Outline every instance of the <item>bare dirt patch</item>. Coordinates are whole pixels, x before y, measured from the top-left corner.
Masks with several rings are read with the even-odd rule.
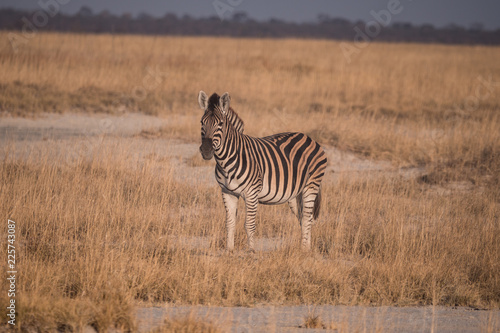
[[[224,331],[239,332],[320,332],[324,330],[342,332],[470,332],[496,332],[500,327],[500,311],[482,311],[469,308],[425,307],[376,307],[354,306],[259,306],[252,308],[238,307],[176,306],[141,308],[137,310],[138,326],[139,332],[147,332],[161,325],[165,318],[171,319],[189,317],[195,318],[200,321],[210,322]],[[304,321],[312,316],[321,324],[322,328],[307,328]]]
[[[213,182],[213,162],[203,161],[198,152],[199,143],[176,138],[178,130],[176,126],[188,122],[197,122],[197,116],[189,117],[185,116],[179,117],[162,118],[134,113],[126,113],[120,116],[71,114],[58,115],[52,114],[40,116],[35,119],[8,117],[1,118],[0,127],[0,147],[10,146],[17,154],[26,155],[35,150],[48,150],[56,152],[60,155],[74,156],[76,151],[78,155],[88,155],[103,146],[113,146],[125,142],[132,145],[132,149],[128,153],[134,163],[149,160],[161,161],[167,159],[172,163],[174,172],[178,178],[187,182]],[[422,170],[415,168],[397,169],[390,162],[365,159],[353,153],[326,146],[324,148],[328,156],[328,164],[327,173],[331,174],[324,181],[335,181],[339,175],[346,175],[357,178],[385,176],[410,175],[419,174]]]

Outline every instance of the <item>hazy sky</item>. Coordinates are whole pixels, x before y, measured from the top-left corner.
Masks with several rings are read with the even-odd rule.
[[[179,15],[188,14],[196,17],[217,15],[214,5],[215,1],[227,4],[237,4],[233,11],[244,11],[254,18],[261,20],[273,17],[289,21],[314,21],[321,12],[334,17],[340,17],[352,20],[371,20],[370,10],[379,11],[387,8],[389,2],[398,0],[266,0],[144,0],[71,0],[66,4],[61,6],[61,11],[68,13],[74,13],[85,4],[97,12],[107,9],[116,14],[127,12],[135,14],[143,12],[156,16],[162,16],[168,11]],[[409,22],[415,24],[431,23],[436,26],[442,26],[453,23],[468,27],[475,23],[482,23],[486,29],[500,29],[500,0],[399,0],[403,9],[400,13],[391,18],[391,22]],[[7,7],[29,9],[40,8],[38,2],[48,3],[56,0],[0,0],[0,7]]]

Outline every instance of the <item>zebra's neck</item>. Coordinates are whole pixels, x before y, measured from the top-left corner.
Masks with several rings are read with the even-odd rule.
[[[214,156],[217,163],[221,168],[227,172],[230,168],[229,163],[233,163],[237,158],[237,156],[241,149],[241,137],[243,134],[238,132],[232,125],[226,122],[224,126],[226,127],[224,130],[226,134],[223,138],[221,146],[214,152]]]

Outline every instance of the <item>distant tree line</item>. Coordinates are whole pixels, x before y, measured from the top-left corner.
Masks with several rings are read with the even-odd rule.
[[[243,12],[236,12],[229,18],[222,20],[217,16],[194,18],[187,15],[179,16],[169,13],[161,17],[154,17],[148,14],[140,14],[136,16],[125,14],[118,16],[106,11],[95,13],[88,7],[84,6],[74,15],[59,13],[55,15],[40,15],[40,10],[31,12],[9,9],[0,9],[0,29],[18,31],[29,30],[38,25],[40,30],[49,31],[93,33],[142,34],[170,35],[211,36],[283,38],[288,37],[330,39],[350,41],[363,39],[359,32],[371,28],[363,21],[353,22],[340,18],[334,18],[327,15],[320,15],[315,22],[301,23],[288,22],[276,19],[272,19],[265,21],[256,21]],[[478,23],[466,28],[456,25],[450,25],[439,29],[429,24],[421,25],[413,25],[409,23],[392,22],[379,30],[373,40],[395,42],[423,42],[453,44],[473,44],[496,45],[500,44],[500,29],[494,31],[483,29],[482,25]]]

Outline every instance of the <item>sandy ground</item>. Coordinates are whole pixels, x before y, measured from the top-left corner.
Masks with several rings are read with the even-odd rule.
[[[71,114],[59,115],[51,114],[34,119],[4,117],[0,119],[0,148],[21,156],[35,158],[39,152],[52,154],[56,158],[66,158],[69,162],[83,155],[89,155],[107,147],[115,149],[127,149],[131,163],[139,164],[152,155],[157,159],[168,160],[176,177],[189,182],[202,182],[213,185],[213,173],[214,165],[213,161],[203,162],[198,151],[199,143],[166,138],[162,136],[140,135],[142,131],[153,132],[159,129],[185,125],[189,129],[194,121],[197,125],[199,121],[198,116],[179,116],[168,118],[159,118],[141,114],[127,113],[120,116]],[[420,169],[396,169],[389,162],[367,160],[349,152],[344,152],[332,147],[324,147],[328,157],[328,164],[326,182],[335,181],[342,175],[344,179],[352,177],[403,176],[410,177],[420,173]],[[200,129],[196,128],[196,134]],[[195,165],[191,163],[195,159]]]
[[[228,332],[318,332],[325,331],[352,332],[498,332],[500,321],[500,311],[481,311],[468,308],[424,307],[374,307],[352,306],[280,306],[276,307],[266,306],[250,308],[232,307],[182,306],[184,307],[155,307],[141,308],[137,310],[138,328],[139,332],[146,332],[160,325],[165,318],[189,318],[212,323],[216,326]],[[304,328],[304,317],[319,316],[323,327],[319,329],[310,329]]]
[[[179,116],[166,119],[138,114],[124,114],[120,116],[68,114],[64,115],[48,115],[33,119],[4,117],[0,119],[0,159],[12,153],[21,158],[35,161],[43,156],[70,163],[77,159],[92,156],[101,151],[121,151],[132,169],[152,159],[156,161],[154,171],[160,176],[171,172],[178,179],[190,184],[203,184],[216,187],[213,170],[214,161],[203,162],[198,152],[199,143],[170,139],[165,136],[151,137],[140,135],[141,131],[153,132],[159,128],[180,127],[192,128],[191,123],[197,124],[199,120],[196,116]],[[236,332],[266,332],[315,331],[310,329],[300,328],[308,314],[319,315],[325,327],[331,330],[370,332],[374,331],[413,332],[500,332],[500,311],[477,311],[467,308],[417,307],[301,306],[292,307],[280,306],[259,306],[252,308],[232,308],[197,306],[191,307],[169,307],[144,307],[137,310],[138,327],[140,332],[146,332],[160,325],[166,317],[184,317],[191,315],[198,319],[210,321],[227,331]],[[423,171],[418,169],[396,169],[388,162],[366,160],[348,152],[343,152],[331,147],[324,147],[330,161],[325,182],[336,182],[340,177],[357,179],[365,177],[393,176],[414,177]],[[179,241],[179,246],[187,247],[208,248],[209,239],[187,238]],[[283,245],[283,240],[271,239],[259,239],[257,250],[268,251]]]

